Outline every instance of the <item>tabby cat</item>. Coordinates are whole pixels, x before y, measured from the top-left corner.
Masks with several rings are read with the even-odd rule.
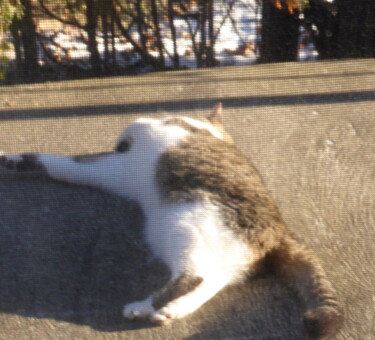
[[[257,171],[251,163],[235,146],[233,140],[223,127],[221,104],[217,104],[209,117],[199,120],[186,117],[170,117],[159,119],[141,118],[129,125],[120,137],[113,152],[97,154],[90,157],[69,157],[45,154],[2,155],[0,159],[0,167],[18,171],[41,171],[58,180],[97,187],[118,195],[135,200],[140,204],[145,216],[145,238],[154,253],[170,268],[171,278],[167,285],[144,300],[125,305],[123,312],[125,317],[131,319],[148,319],[153,323],[162,325],[192,313],[226,286],[240,281],[249,273],[263,266],[271,270],[293,288],[306,305],[306,311],[303,317],[304,330],[308,339],[319,339],[336,331],[342,322],[341,310],[331,285],[327,280],[323,269],[314,254],[304,246],[286,226],[274,202],[265,188]]]

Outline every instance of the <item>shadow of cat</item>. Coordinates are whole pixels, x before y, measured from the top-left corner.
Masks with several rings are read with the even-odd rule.
[[[165,266],[153,258],[142,239],[143,214],[136,204],[89,188],[73,186],[57,183],[41,177],[18,176],[17,180],[1,176],[0,181],[0,200],[3,212],[0,221],[0,312],[40,318],[47,318],[85,325],[104,332],[112,332],[152,327],[148,322],[128,322],[122,315],[122,308],[127,303],[144,298],[168,281],[169,271]],[[251,279],[251,283],[229,287],[191,316],[176,322],[176,327],[185,322],[193,324],[197,332],[188,339],[221,339],[224,334],[227,338],[250,339],[299,339],[301,333],[300,322],[302,310],[291,294],[271,277]]]

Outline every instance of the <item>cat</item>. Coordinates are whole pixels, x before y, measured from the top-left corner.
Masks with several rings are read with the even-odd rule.
[[[267,191],[258,172],[247,158],[236,147],[232,138],[225,130],[222,121],[222,107],[219,102],[208,117],[200,120],[186,117],[141,118],[132,123],[124,130],[112,152],[96,154],[86,157],[78,156],[68,157],[41,153],[0,156],[0,167],[18,171],[40,171],[57,180],[97,187],[138,202],[143,210],[145,217],[145,238],[154,254],[170,268],[171,278],[167,285],[144,300],[127,304],[122,311],[127,319],[146,319],[159,326],[192,313],[228,285],[239,282],[249,274],[261,268],[271,270],[293,288],[306,305],[306,311],[303,317],[303,326],[307,339],[317,339],[334,334],[341,325],[343,317],[340,305],[319,261],[312,252],[306,248],[286,226],[277,207]]]

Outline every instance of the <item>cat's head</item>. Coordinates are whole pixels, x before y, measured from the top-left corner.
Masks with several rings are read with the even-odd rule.
[[[188,117],[168,117],[160,119],[146,118],[141,118],[132,123],[126,128],[116,144],[115,151],[122,152],[127,151],[132,143],[137,140],[144,144],[152,142],[156,143],[160,142],[164,142],[169,145],[174,144],[188,135],[207,133],[218,139],[230,144],[234,143],[232,138],[226,131],[223,125],[222,104],[218,103],[214,108],[211,114],[202,119],[195,119]]]

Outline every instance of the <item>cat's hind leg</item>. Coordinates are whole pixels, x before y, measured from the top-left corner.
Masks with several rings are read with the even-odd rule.
[[[168,323],[174,319],[179,319],[193,312],[210,299],[229,283],[227,278],[221,277],[203,277],[185,273],[176,279],[172,279],[166,286],[143,301],[139,301],[126,305],[123,312],[125,317],[133,320],[140,319],[149,319],[153,324],[163,325]]]
[[[125,307],[125,317],[134,318],[136,314],[146,315],[154,324],[164,324],[174,319],[178,319],[192,313],[213,297],[226,286],[232,283],[240,281],[245,275],[254,260],[252,250],[228,228],[224,224],[218,208],[209,202],[194,202],[173,207],[174,211],[170,207],[168,218],[164,218],[165,228],[169,233],[167,237],[161,237],[158,244],[161,256],[172,272],[172,279],[163,289],[153,295],[151,299],[145,300],[142,305],[144,313],[136,310],[140,305],[132,304]],[[150,233],[149,238],[151,243],[158,238],[159,233]],[[157,226],[147,230],[158,230]],[[151,306],[153,310],[149,312]]]
[[[228,279],[220,275],[203,277],[189,275],[185,274],[168,287],[154,300],[155,311],[150,316],[150,321],[156,324],[163,325],[174,319],[178,319],[194,312],[226,286],[230,283]]]
[[[126,318],[135,320],[142,319],[150,318],[155,312],[165,306],[169,302],[178,298],[188,293],[197,287],[201,283],[203,279],[200,277],[195,277],[191,275],[187,274],[183,274],[176,279],[171,279],[163,288],[156,292],[151,295],[146,299],[141,301],[137,301],[129,304],[124,307],[123,313]]]

